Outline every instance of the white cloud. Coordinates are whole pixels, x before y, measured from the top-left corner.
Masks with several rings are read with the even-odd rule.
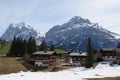
[[[7,28],[9,23],[13,22],[13,23],[17,22],[21,22],[25,21],[28,24],[32,25],[35,29],[46,32],[49,29],[54,25],[61,24],[65,22],[75,15],[82,16],[83,18],[87,18],[91,20],[91,22],[95,23],[99,23],[102,26],[106,28],[115,32],[120,33],[120,31],[118,31],[120,28],[119,29],[120,15],[119,17],[120,11],[120,0],[58,0],[20,0],[0,0],[0,24],[1,30],[0,28],[0,33],[4,33],[2,32]]]

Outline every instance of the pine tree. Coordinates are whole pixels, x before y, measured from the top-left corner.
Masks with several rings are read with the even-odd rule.
[[[23,55],[27,53],[27,41],[25,39],[23,42],[23,52],[24,54]]]
[[[120,43],[118,43],[117,48],[120,48]]]
[[[33,49],[33,52],[37,51],[36,41],[33,37],[32,45]]]
[[[34,38],[30,37],[28,41],[27,48],[27,53],[31,55],[31,54],[37,50],[36,43]]]
[[[24,54],[27,53],[27,41],[23,40],[22,38],[18,38],[14,37],[14,38],[11,45],[9,52],[7,55],[9,56],[16,57],[23,57]]]
[[[39,50],[42,51],[48,50],[47,49],[47,45],[45,41],[43,40],[40,46],[39,45]]]
[[[15,49],[16,51],[15,52],[15,56],[19,57],[21,54],[21,43],[22,43],[20,38],[17,38],[15,45],[16,45]]]
[[[14,57],[15,55],[15,51],[16,47],[15,49],[16,45],[16,38],[15,36],[11,44],[11,45],[8,55],[9,56],[10,56]]]
[[[84,65],[88,68],[92,67],[94,63],[94,50],[92,46],[90,36],[88,39],[87,52],[87,56],[86,65]]]
[[[54,51],[55,49],[53,45],[50,46],[50,51]]]

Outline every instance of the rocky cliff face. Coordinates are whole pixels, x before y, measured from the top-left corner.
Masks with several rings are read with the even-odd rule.
[[[78,16],[74,16],[76,17],[71,18],[68,22],[61,25],[59,25],[55,26],[46,33],[46,35],[45,39],[48,44],[52,44],[56,46],[58,46],[65,49],[78,49],[84,51],[86,50],[87,41],[88,37],[91,37],[93,46],[94,48],[98,49],[106,47],[115,47],[118,42],[118,40],[120,37],[120,35],[109,31],[103,28],[96,23],[92,23],[87,19],[82,18]]]
[[[37,41],[38,44],[43,40],[44,36],[44,34],[40,32],[38,34],[37,31],[32,28],[31,26],[27,25],[23,22],[16,24],[11,23],[8,28],[2,36],[1,38],[7,40],[8,41],[12,41],[13,37],[17,37],[22,38],[28,40],[30,36],[34,37]]]

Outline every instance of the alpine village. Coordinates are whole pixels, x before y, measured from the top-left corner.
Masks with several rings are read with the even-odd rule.
[[[107,64],[111,66],[116,65],[120,65],[120,45],[119,41],[111,34],[116,34],[109,31],[107,33],[107,30],[101,27],[100,28],[98,24],[92,24],[88,19],[84,19],[78,16],[75,16],[66,23],[62,25],[56,26],[55,26],[46,33],[44,37],[43,36],[38,38],[39,37],[32,34],[32,30],[34,34],[34,30],[35,31],[32,27],[28,26],[24,23],[17,23],[20,25],[15,25],[12,23],[10,24],[8,29],[6,31],[2,36],[0,40],[0,74],[5,74],[16,73],[21,71],[42,72],[54,72],[66,70],[79,67],[83,67],[87,69],[94,69],[99,63],[103,64]],[[17,35],[12,33],[15,33],[15,29],[17,29],[19,29],[16,31],[18,32]],[[19,31],[18,30],[21,30],[26,32],[28,33],[23,34],[21,33],[25,33]],[[73,38],[75,37],[73,36],[79,36],[77,37]],[[27,29],[25,30],[22,29]],[[29,30],[32,29],[31,31]],[[69,30],[67,31],[64,30]],[[97,34],[102,34],[100,35]]]

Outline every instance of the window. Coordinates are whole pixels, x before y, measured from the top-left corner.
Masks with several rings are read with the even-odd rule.
[[[40,57],[40,60],[44,59],[42,58],[44,57]]]
[[[73,60],[76,60],[76,58],[73,58]]]
[[[48,60],[50,58],[46,57],[45,56],[45,60]]]
[[[115,56],[112,56],[112,58],[115,58]]]
[[[40,57],[36,57],[37,61],[39,58]]]
[[[52,56],[51,59],[56,59],[56,57],[54,56]]]
[[[85,60],[85,58],[81,59],[84,60]]]
[[[38,66],[38,64],[35,64],[35,66]]]

